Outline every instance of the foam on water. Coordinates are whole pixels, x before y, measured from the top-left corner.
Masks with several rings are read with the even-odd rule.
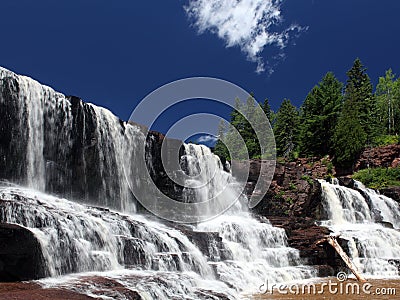
[[[339,233],[341,238],[348,241],[348,246],[351,257],[361,272],[368,276],[379,277],[389,277],[398,276],[399,272],[395,262],[400,260],[400,231],[390,228],[379,222],[384,221],[392,224],[394,228],[399,228],[399,206],[394,200],[378,194],[374,190],[366,189],[360,182],[356,182],[356,190],[333,184],[321,180],[322,192],[324,207],[329,220],[322,221],[322,225],[329,227],[335,234]]]

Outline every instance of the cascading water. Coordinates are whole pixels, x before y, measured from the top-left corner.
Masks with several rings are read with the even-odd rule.
[[[142,168],[140,159],[136,159],[137,147],[143,147],[145,136],[141,132],[139,127],[121,121],[109,111],[91,104],[84,103],[76,97],[67,97],[25,76],[20,76],[0,67],[0,112],[8,117],[0,120],[2,139],[0,150],[0,177],[46,192],[55,192],[69,197],[78,198],[86,202],[129,211],[135,211],[135,201],[126,178],[136,177],[135,170]],[[136,181],[132,181],[134,188]]]
[[[181,299],[195,295],[199,290],[203,290],[204,296],[213,292],[211,288],[226,293],[228,299],[231,292],[229,288],[221,282],[216,281],[211,268],[208,264],[206,258],[196,246],[180,231],[149,220],[139,215],[125,215],[104,209],[86,206],[28,189],[15,186],[1,186],[0,191],[0,199],[7,204],[0,206],[0,223],[12,223],[22,225],[32,231],[40,243],[45,262],[47,276],[55,276],[74,272],[105,271],[116,270],[110,273],[95,273],[91,275],[113,276],[119,279],[125,286],[132,282],[131,288],[137,290],[144,295],[149,294],[155,296],[150,299],[170,299],[170,295]],[[53,280],[43,281],[47,285],[51,284],[59,286],[68,285],[68,277],[54,282]],[[168,281],[171,276],[182,280],[175,283]],[[158,283],[166,279],[170,285],[163,286]],[[207,286],[211,292],[207,293],[201,286]],[[74,288],[75,284],[70,282],[70,287]],[[138,280],[143,283],[137,285]]]
[[[261,222],[253,218],[247,209],[247,198],[241,194],[243,190],[236,184],[231,184],[234,180],[230,173],[224,172],[219,158],[211,153],[210,149],[202,145],[185,145],[186,160],[190,161],[187,166],[190,175],[196,175],[196,186],[202,186],[199,192],[198,199],[208,199],[223,196],[221,201],[228,201],[237,200],[225,213],[211,220],[198,224],[195,230],[210,232],[218,232],[221,237],[225,248],[229,254],[229,259],[225,261],[214,259],[213,264],[219,279],[231,285],[239,291],[255,291],[266,282],[277,284],[289,281],[299,280],[316,276],[315,270],[310,267],[302,266],[298,251],[287,246],[287,239],[284,229],[273,227],[268,220]],[[230,198],[225,197],[230,194]]]
[[[299,251],[288,247],[284,230],[272,226],[267,220],[260,222],[253,218],[247,210],[246,201],[233,177],[223,170],[220,160],[205,146],[186,145],[182,163],[191,177],[186,181],[182,199],[187,202],[200,202],[214,197],[221,208],[229,208],[223,215],[195,226],[171,225],[167,226],[135,213],[135,200],[130,189],[140,189],[141,175],[138,170],[146,168],[136,156],[138,147],[144,147],[146,138],[138,126],[123,122],[106,110],[84,102],[74,97],[67,97],[30,79],[0,68],[0,107],[7,118],[0,120],[3,138],[0,149],[0,177],[38,190],[34,190],[4,183],[0,188],[0,222],[18,224],[31,231],[39,242],[44,262],[44,273],[48,276],[57,276],[71,273],[96,272],[88,276],[101,276],[114,279],[127,288],[138,291],[144,299],[235,299],[242,292],[256,293],[265,280],[276,283],[307,278],[315,275],[313,268],[300,265]],[[76,275],[41,281],[47,286],[64,286],[88,294],[96,294],[98,285],[80,279],[89,274]],[[146,163],[154,174],[159,168],[153,165],[156,153],[150,152]],[[43,193],[49,192],[81,200],[81,204]],[[155,136],[151,136],[146,145],[151,151],[157,148]],[[198,213],[212,215],[216,207],[210,206]],[[123,214],[104,208],[87,206],[87,203],[119,210],[129,214]],[[115,295],[104,299],[126,299]],[[231,207],[231,199],[239,199]]]
[[[399,228],[399,215],[400,211],[399,206],[395,201],[389,198],[378,194],[374,191],[366,188],[359,182],[355,182],[357,190],[344,187],[339,185],[335,180],[333,184],[321,180],[323,203],[329,220],[322,221],[321,225],[329,227],[335,234],[339,233],[341,238],[348,241],[348,246],[351,257],[361,272],[368,276],[378,276],[383,277],[398,276],[399,272],[397,267],[394,262],[400,261],[400,232],[395,229],[389,228],[382,221],[392,224],[394,228]]]

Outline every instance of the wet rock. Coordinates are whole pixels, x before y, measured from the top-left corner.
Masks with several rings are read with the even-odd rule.
[[[37,299],[46,300],[84,300],[97,299],[84,295],[77,293],[79,292],[70,291],[63,289],[43,289],[39,284],[23,282],[17,283],[0,283],[0,299],[27,300],[39,300]]]
[[[38,241],[31,231],[21,226],[14,224],[10,224],[0,223],[0,281],[7,282],[19,281],[37,279],[45,277],[47,270],[44,263],[44,259],[42,254],[40,245]]]
[[[399,272],[399,276],[400,274],[400,259],[391,259],[390,258],[389,263],[397,267]]]
[[[32,86],[44,93],[40,99],[26,97],[26,88],[21,85],[19,76],[9,71],[1,71],[0,76],[0,110],[2,114],[0,121],[0,178],[24,185],[32,181],[32,177],[28,178],[28,166],[33,163],[29,159],[28,151],[32,151],[29,139],[32,135],[30,106],[37,108],[43,123],[34,128],[39,138],[38,145],[43,144],[43,148],[37,149],[44,156],[39,158],[40,163],[34,162],[40,171],[38,188],[45,192],[54,193],[70,199],[78,199],[82,202],[121,209],[124,204],[137,201],[130,188],[141,193],[137,178],[142,177],[146,166],[154,182],[163,193],[177,200],[181,200],[182,188],[167,177],[160,154],[165,154],[164,160],[172,170],[180,170],[178,159],[182,153],[182,141],[165,138],[162,134],[150,131],[146,137],[142,134],[147,132],[147,128],[133,122],[124,122],[105,110],[84,102],[77,96],[65,96],[47,88],[42,87],[32,80]],[[134,179],[129,188],[123,178],[127,175],[121,166],[125,162],[116,154],[118,145],[114,141],[121,141],[128,139],[135,147],[146,147],[146,163],[139,157],[133,156],[131,164],[138,174],[134,174]]]
[[[288,237],[288,245],[299,250],[300,251],[300,255],[308,264],[315,265],[329,265],[329,255],[325,249],[315,244],[315,242],[330,234],[330,230],[324,227],[317,226],[312,218],[297,218],[275,217],[270,217],[268,218],[272,225],[279,227],[284,228]]]
[[[220,233],[214,232],[201,232],[188,230],[183,232],[189,239],[193,243],[199,248],[201,252],[207,256],[211,261],[221,261],[225,260],[232,259],[232,255],[229,250],[225,248],[223,244],[222,239],[219,234]]]
[[[329,277],[334,276],[338,273],[335,273],[335,269],[333,267],[326,265],[316,265],[313,267],[317,269],[318,278],[319,277]]]
[[[172,171],[174,176],[178,176],[181,169],[179,158],[184,154],[184,150],[182,141],[175,139],[166,138],[163,134],[154,131],[150,131],[147,136],[146,141],[146,149],[145,151],[147,166],[151,177],[156,186],[166,195],[171,198],[178,201],[183,201],[182,194],[183,187],[172,180],[167,174],[167,170]]]
[[[390,198],[391,198],[399,203],[400,203],[400,187],[385,187],[387,188],[380,189],[380,193]]]
[[[355,186],[354,178],[353,180],[351,177],[345,176],[341,176],[343,177],[338,177],[339,184],[348,188],[354,188]]]

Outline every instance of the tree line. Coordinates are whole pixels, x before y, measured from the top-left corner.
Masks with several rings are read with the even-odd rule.
[[[267,98],[262,105],[256,102],[252,94],[244,104],[237,98],[235,102],[235,108],[231,114],[229,123],[221,121],[218,132],[219,139],[214,149],[215,153],[224,159],[239,159],[244,158],[244,154],[247,150],[249,158],[268,158],[269,153],[261,151],[254,127],[262,127],[267,134],[264,142],[271,138],[267,125],[263,123],[258,115],[260,110],[255,107],[260,107],[267,117],[272,127],[275,138],[277,156],[291,159],[299,157],[321,157],[328,155],[333,158],[335,165],[342,167],[350,167],[364,148],[399,142],[398,135],[400,131],[400,79],[395,76],[390,68],[380,79],[375,89],[360,59],[356,59],[347,74],[347,80],[345,84],[339,81],[332,72],[328,72],[317,85],[312,88],[299,108],[293,105],[289,99],[284,99],[277,112],[272,111]],[[243,139],[246,147],[238,146],[238,138],[235,132],[239,133]]]

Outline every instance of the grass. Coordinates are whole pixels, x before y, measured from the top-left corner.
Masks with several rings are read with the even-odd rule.
[[[361,181],[364,185],[370,188],[377,189],[384,188],[390,186],[400,186],[400,167],[396,168],[374,168],[361,170],[355,173],[352,177],[357,180]]]

